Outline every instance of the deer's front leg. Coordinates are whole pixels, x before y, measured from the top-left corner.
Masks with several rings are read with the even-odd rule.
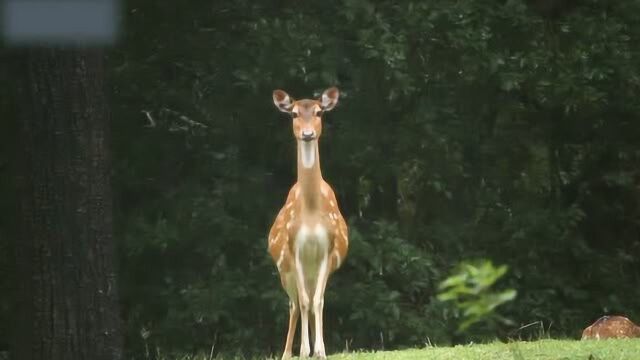
[[[296,282],[297,284],[301,323],[301,336],[300,357],[304,358],[308,357],[310,353],[309,330],[309,318],[310,302],[307,289],[305,287],[305,283],[304,270],[300,261],[299,251],[297,252],[295,261],[296,265]]]
[[[296,275],[293,273],[282,275],[282,282],[289,298],[289,309],[290,315],[287,335],[284,352],[283,351],[282,360],[289,360],[292,356],[292,348],[299,316],[300,313],[298,303],[297,285],[295,279]]]
[[[322,359],[326,359],[325,348],[323,338],[323,316],[324,294],[329,275],[328,266],[328,256],[325,256],[322,261],[319,269],[317,282],[313,300],[313,310],[315,322],[314,356]]]
[[[282,360],[289,360],[292,356],[292,348],[293,342],[295,335],[297,323],[299,315],[299,310],[297,304],[298,299],[290,299],[290,314],[288,330],[284,353],[282,356]]]

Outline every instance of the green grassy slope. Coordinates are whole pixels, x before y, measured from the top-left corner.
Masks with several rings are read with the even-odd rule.
[[[495,343],[449,347],[433,347],[422,349],[369,353],[336,354],[329,357],[330,360],[474,360],[606,360],[640,360],[640,339],[622,339],[619,340],[585,341],[563,340],[545,340],[530,342]]]

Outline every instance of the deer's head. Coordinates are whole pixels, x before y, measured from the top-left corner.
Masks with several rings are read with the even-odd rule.
[[[305,99],[296,101],[285,92],[281,90],[274,90],[273,95],[273,100],[276,107],[281,111],[290,114],[292,117],[293,133],[295,138],[301,142],[308,142],[317,141],[322,132],[322,114],[333,109],[337,104],[339,96],[339,90],[335,87],[331,87],[323,92],[320,98],[316,100]]]

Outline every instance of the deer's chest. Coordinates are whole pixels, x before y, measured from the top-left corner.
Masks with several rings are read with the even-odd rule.
[[[301,223],[297,229],[294,239],[294,247],[295,255],[302,264],[311,270],[318,267],[323,260],[327,257],[330,245],[329,234],[327,227],[321,222],[317,222],[312,225],[304,223]]]

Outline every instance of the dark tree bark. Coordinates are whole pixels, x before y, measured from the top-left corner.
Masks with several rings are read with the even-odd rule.
[[[112,201],[110,177],[109,136],[109,115],[105,97],[103,55],[99,50],[39,49],[29,51],[22,65],[23,71],[20,137],[21,144],[20,175],[18,179],[20,194],[21,235],[16,244],[17,294],[15,330],[12,353],[14,359],[25,360],[106,360],[121,359],[121,336],[115,279],[112,231]]]

